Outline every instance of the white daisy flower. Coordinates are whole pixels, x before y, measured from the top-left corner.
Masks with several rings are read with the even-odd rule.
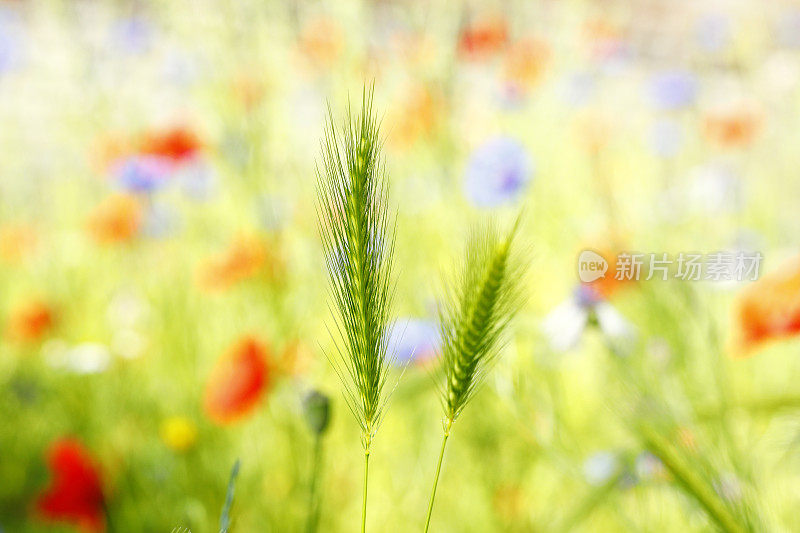
[[[589,484],[596,486],[602,485],[610,480],[620,469],[620,463],[619,459],[615,453],[608,451],[601,451],[595,453],[586,459],[583,466],[584,477]]]
[[[587,326],[591,324],[596,324],[605,336],[612,341],[628,340],[636,334],[633,326],[610,304],[594,289],[590,285],[580,284],[569,299],[558,306],[545,317],[542,325],[542,329],[552,349],[561,352],[569,351],[577,346]]]

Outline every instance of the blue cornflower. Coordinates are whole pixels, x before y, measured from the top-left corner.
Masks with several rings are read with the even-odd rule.
[[[119,186],[129,192],[142,193],[148,193],[160,188],[166,184],[174,169],[172,163],[164,157],[144,156],[133,156],[123,160],[114,167],[113,174]]]
[[[499,137],[487,141],[475,150],[469,160],[464,181],[465,193],[474,204],[480,207],[492,207],[512,202],[522,193],[530,180],[534,170],[534,166],[523,147],[518,141],[503,137]]]
[[[649,96],[653,104],[657,109],[666,110],[674,110],[684,108],[694,103],[697,93],[697,79],[691,72],[679,70],[673,71],[666,71],[658,73],[651,79],[649,86]]]
[[[441,343],[439,331],[435,323],[429,320],[414,318],[396,319],[389,327],[387,332],[388,338],[387,353],[394,355],[396,364],[403,365],[410,362],[422,362],[436,357]]]

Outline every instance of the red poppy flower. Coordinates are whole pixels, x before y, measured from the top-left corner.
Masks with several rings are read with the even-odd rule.
[[[36,509],[41,516],[48,520],[69,522],[77,526],[83,532],[100,532],[105,531],[104,500],[99,473],[87,451],[80,442],[72,439],[62,439],[54,442],[47,454],[47,461],[52,474],[51,484],[44,493],[40,495],[36,502]]]
[[[508,29],[506,20],[499,15],[481,17],[462,30],[459,40],[459,52],[468,58],[477,60],[484,59],[499,52],[508,42]]]
[[[789,262],[777,271],[766,276],[748,286],[741,295],[736,310],[736,319],[738,323],[740,339],[739,346],[749,349],[775,339],[782,338],[800,333],[800,256]]]
[[[18,308],[13,311],[8,326],[8,336],[13,339],[25,342],[32,342],[41,340],[48,331],[52,329],[56,322],[56,317],[55,312],[52,307],[45,302],[38,300],[33,300]]]
[[[239,420],[253,411],[270,383],[270,370],[267,364],[267,348],[254,337],[246,337],[241,340],[225,355],[219,360],[213,369],[205,389],[204,406],[207,416],[219,424],[228,424]]]
[[[141,153],[166,158],[177,164],[184,162],[192,158],[200,151],[202,144],[199,138],[194,132],[187,128],[183,127],[176,127],[163,131],[152,132],[146,135],[142,142]]]

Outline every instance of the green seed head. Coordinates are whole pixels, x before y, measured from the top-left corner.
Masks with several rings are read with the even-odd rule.
[[[324,434],[329,424],[330,418],[330,402],[328,397],[318,391],[315,390],[308,393],[303,402],[304,413],[307,424],[313,433],[318,436]]]
[[[440,309],[440,326],[443,342],[443,369],[446,377],[443,398],[446,418],[451,421],[455,420],[473,395],[500,348],[509,322],[518,309],[520,279],[523,273],[521,263],[511,255],[511,244],[517,228],[517,223],[505,238],[500,238],[491,226],[472,234],[460,274]]]

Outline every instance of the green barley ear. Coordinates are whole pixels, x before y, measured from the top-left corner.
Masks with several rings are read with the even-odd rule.
[[[361,113],[354,116],[350,111],[345,125],[338,130],[330,110],[322,146],[322,169],[317,168],[318,196],[317,207],[319,226],[329,274],[332,304],[337,334],[334,338],[336,355],[329,358],[343,384],[346,403],[360,425],[365,456],[364,507],[362,511],[362,531],[365,517],[366,497],[366,483],[370,445],[382,418],[385,402],[382,394],[391,360],[387,356],[387,338],[385,331],[389,321],[393,287],[391,279],[395,233],[394,221],[389,217],[386,174],[380,156],[379,126],[372,110],[373,90],[364,88]]]
[[[428,509],[425,531],[428,530],[445,447],[452,425],[471,399],[503,346],[509,323],[519,309],[521,301],[521,282],[525,265],[514,252],[512,245],[520,223],[519,216],[508,234],[502,237],[493,224],[481,229],[472,229],[463,264],[454,282],[449,285],[444,299],[439,308],[439,322],[442,341],[442,370],[444,381],[441,391],[444,414],[444,434]]]
[[[439,308],[439,318],[442,343],[442,366],[445,382],[441,390],[445,416],[445,424],[449,426],[455,421],[472,397],[490,368],[502,346],[507,328],[519,307],[521,278],[523,274],[524,265],[512,252],[512,244],[519,225],[519,218],[506,236],[501,236],[493,224],[480,229],[472,229],[463,264],[454,284],[451,284],[443,302]]]

